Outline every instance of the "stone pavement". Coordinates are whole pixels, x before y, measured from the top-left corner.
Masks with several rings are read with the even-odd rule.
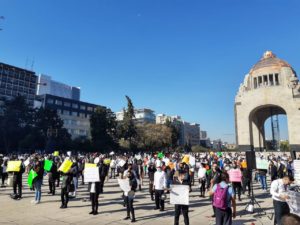
[[[60,209],[60,187],[55,196],[48,195],[47,176],[44,180],[45,185],[42,186],[42,199],[41,204],[35,205],[30,203],[34,198],[34,192],[29,190],[26,181],[24,177],[23,198],[20,200],[13,200],[8,196],[12,192],[12,188],[0,188],[0,225],[33,225],[37,224],[48,225],[66,225],[70,224],[74,225],[85,224],[106,224],[113,225],[130,224],[132,222],[123,220],[126,215],[126,209],[122,206],[121,192],[115,179],[111,179],[105,183],[104,194],[100,195],[99,204],[99,214],[95,216],[87,214],[91,211],[90,202],[84,202],[83,199],[88,197],[87,185],[80,186],[76,199],[69,200],[68,209]],[[174,206],[169,204],[166,200],[166,212],[160,212],[154,209],[154,202],[152,202],[148,193],[148,182],[146,178],[141,192],[136,192],[136,198],[134,202],[137,224],[152,225],[169,225],[174,224]],[[249,224],[274,224],[271,220],[273,208],[271,197],[269,193],[262,192],[257,184],[255,184],[256,199],[262,207],[265,213],[260,217],[256,214],[248,214],[244,209],[249,200],[247,196],[243,196],[242,202],[237,202],[237,216],[233,223],[234,225]],[[211,218],[212,212],[211,204],[208,198],[200,198],[197,186],[198,182],[193,187],[193,191],[190,195],[190,201],[189,216],[191,225],[213,225],[215,220]],[[184,224],[182,216],[180,218],[180,224]]]

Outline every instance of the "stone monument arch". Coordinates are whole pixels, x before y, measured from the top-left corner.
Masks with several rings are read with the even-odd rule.
[[[287,116],[288,130],[288,135],[292,156],[295,157],[295,152],[300,151],[300,84],[295,71],[288,63],[278,58],[270,51],[266,51],[263,56],[252,68],[248,74],[246,74],[244,81],[241,85],[235,99],[235,114],[236,140],[240,150],[245,151],[255,150],[256,151],[262,150],[266,147],[264,125],[266,120],[273,115],[279,115],[283,114]]]

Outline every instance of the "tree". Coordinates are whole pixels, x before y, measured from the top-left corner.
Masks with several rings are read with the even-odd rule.
[[[132,148],[134,139],[136,137],[137,133],[136,127],[134,121],[135,115],[134,111],[134,107],[131,99],[127,96],[126,95],[127,103],[127,107],[126,111],[124,108],[123,112],[124,112],[123,120],[120,124],[120,136],[122,139],[123,137],[125,141],[129,141],[129,145],[131,149]]]
[[[105,151],[112,150],[117,147],[116,136],[117,138],[116,127],[116,119],[115,115],[110,109],[101,107],[97,107],[95,112],[91,115],[90,121],[91,131],[92,141],[93,147],[97,149],[95,150],[100,150]]]
[[[29,107],[24,97],[22,96],[18,96],[11,100],[4,100],[1,107],[2,111],[2,115],[0,117],[0,131],[2,139],[2,145],[7,153],[12,150],[18,150],[20,144],[22,139],[30,132],[33,121],[32,122],[33,111]]]
[[[171,135],[172,137],[172,133],[171,128],[167,127],[166,125],[156,124],[146,123],[148,124],[141,124],[137,125],[138,134],[137,141],[138,147],[146,151],[161,150],[171,145],[172,140]]]
[[[178,146],[178,142],[180,137],[180,134],[179,127],[174,124],[168,119],[167,118],[165,125],[171,129],[171,141],[172,139],[170,147],[174,148],[173,149],[177,147]]]

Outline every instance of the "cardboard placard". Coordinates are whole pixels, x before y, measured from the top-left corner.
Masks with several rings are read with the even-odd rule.
[[[85,163],[84,169],[85,167],[85,169],[88,168],[93,168],[97,167],[97,165],[93,163]]]
[[[171,185],[170,198],[170,204],[177,205],[189,205],[189,186],[187,185]]]
[[[233,169],[228,171],[230,182],[241,182],[242,180],[242,174],[240,170],[238,169]]]
[[[44,165],[44,170],[48,172],[51,170],[53,163],[53,161],[49,160],[45,160]]]
[[[21,168],[21,161],[8,161],[7,170],[5,171],[10,172],[19,172]]]
[[[53,156],[59,156],[59,151],[54,151]]]
[[[256,158],[256,165],[257,169],[268,169],[269,167],[269,162],[268,161],[264,159]]]
[[[70,169],[73,163],[71,162],[73,161],[71,161],[67,159],[66,159],[59,168],[58,171],[60,171],[64,173],[67,173]]]
[[[118,179],[118,183],[122,191],[127,192],[129,192],[131,189],[129,182],[129,180],[127,179]]]
[[[91,167],[89,168],[85,168],[84,173],[84,182],[99,182],[100,180],[99,172],[99,168],[97,167]]]

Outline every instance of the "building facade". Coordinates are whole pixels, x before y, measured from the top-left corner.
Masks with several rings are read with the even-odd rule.
[[[253,151],[251,150],[261,151],[266,148],[265,125],[265,121],[269,118],[273,118],[278,115],[287,115],[288,135],[292,156],[295,157],[295,152],[300,150],[300,115],[299,111],[300,107],[300,84],[295,70],[286,62],[278,58],[270,51],[266,51],[263,56],[251,69],[244,79],[244,82],[241,84],[235,99],[235,114],[236,142],[240,150],[247,151]],[[272,132],[275,137],[280,135],[275,135],[280,131],[274,126],[272,126]]]
[[[104,107],[102,106],[97,106],[97,105],[75,100],[47,94],[38,96],[38,101],[35,102],[35,107],[42,107],[51,109],[56,110],[58,114],[64,123],[64,128],[66,128],[71,135],[73,139],[80,137],[84,137],[89,138],[91,137],[90,126],[90,117],[97,107]]]
[[[63,83],[52,80],[51,76],[47,76],[47,75],[42,74],[38,76],[38,83],[41,85],[38,85],[37,90],[37,95],[43,95],[48,94],[61,97],[75,100],[80,101],[80,88],[67,85]]]
[[[155,123],[156,121],[156,117],[153,110],[144,108],[142,109],[136,109],[134,110],[135,116],[134,121],[137,123]],[[116,115],[117,121],[122,121],[124,117],[124,112],[122,111],[118,112],[116,112]]]
[[[37,77],[35,74],[35,72],[20,68],[11,65],[5,64],[0,62],[0,98],[9,100],[12,99],[17,96],[24,96],[26,100],[30,107],[33,107],[34,103],[35,96],[37,84]]]

